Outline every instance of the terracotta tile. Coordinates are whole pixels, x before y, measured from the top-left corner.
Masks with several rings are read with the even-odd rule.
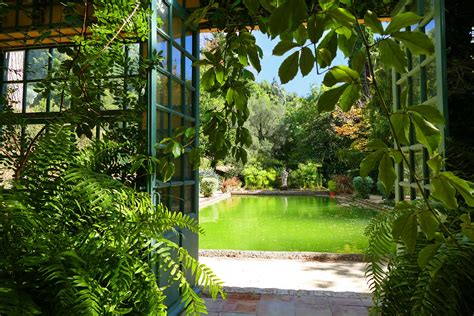
[[[224,304],[222,310],[224,312],[235,312],[248,313],[252,313],[257,311],[258,300],[244,300],[228,299]]]
[[[329,305],[325,306],[301,303],[296,302],[295,305],[295,316],[332,316],[331,309],[330,311]]]
[[[368,316],[369,314],[368,312],[368,308],[363,306],[349,306],[338,305],[334,306],[331,306],[332,314],[334,316]]]
[[[352,306],[364,306],[364,305],[361,299],[357,298],[347,298],[333,297],[329,297],[328,299],[331,306],[335,305]]]
[[[294,302],[275,301],[265,300],[261,300],[258,305],[257,315],[262,316],[291,316],[295,315],[295,307]]]
[[[252,293],[229,293],[228,295],[228,299],[232,299],[247,300],[258,300],[262,297],[261,296],[260,294]]]
[[[264,294],[261,296],[261,300],[270,301],[277,301],[290,302],[294,300],[295,296],[289,295],[284,295],[268,294]]]

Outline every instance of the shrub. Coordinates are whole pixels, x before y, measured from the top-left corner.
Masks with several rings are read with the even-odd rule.
[[[337,189],[336,190],[337,193],[341,193],[352,194],[353,192],[352,181],[350,177],[345,175],[336,175],[331,178],[336,182]]]
[[[250,166],[246,167],[243,171],[244,178],[246,187],[250,189],[259,189],[272,188],[277,177],[277,172],[272,168],[267,169],[263,169],[258,166],[254,165],[255,166]]]
[[[241,181],[236,177],[231,177],[233,178],[226,179],[222,182],[221,186],[221,190],[223,193],[234,190],[239,189],[241,186]]]
[[[318,169],[323,165],[311,162],[304,164],[302,163],[298,164],[298,169],[290,172],[289,179],[289,186],[298,188],[303,189],[310,189],[321,188],[323,179]]]
[[[336,192],[337,190],[337,184],[334,180],[330,180],[329,182],[328,180],[328,190],[331,192]]]
[[[216,170],[210,169],[206,169],[202,170],[199,170],[199,177],[200,179],[207,178],[214,178],[218,180],[219,180],[219,175],[214,171]]]
[[[353,186],[355,190],[356,196],[360,198],[368,198],[370,193],[371,193],[374,183],[371,177],[362,177],[358,176],[353,179]]]
[[[210,177],[204,177],[200,182],[200,189],[202,193],[205,197],[211,197],[218,188],[219,184],[219,182],[216,178]]]

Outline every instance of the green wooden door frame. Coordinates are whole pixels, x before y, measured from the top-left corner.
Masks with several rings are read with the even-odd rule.
[[[444,0],[404,0],[395,8],[395,13],[406,11],[412,11],[423,17],[422,21],[417,25],[416,29],[432,37],[435,43],[435,53],[430,56],[422,56],[413,57],[407,48],[406,52],[409,61],[407,73],[401,74],[392,69],[393,110],[399,110],[403,104],[407,106],[419,104],[429,104],[438,108],[444,116],[447,123],[447,87],[445,37]],[[429,193],[430,187],[429,179],[430,173],[427,164],[429,157],[427,150],[416,141],[413,125],[410,131],[410,144],[402,147],[404,153],[415,170],[415,174],[411,172],[401,163],[396,165],[396,172],[397,176],[395,190],[395,197],[397,201],[408,199],[415,200],[420,194],[415,183],[415,177],[422,179],[425,192]],[[443,154],[447,125],[442,130],[442,143],[439,150]],[[434,71],[436,74],[429,73]]]
[[[164,59],[163,65],[155,69],[150,70],[148,74],[148,111],[147,116],[148,154],[156,157],[157,151],[155,146],[165,137],[171,136],[174,129],[180,126],[194,127],[197,135],[199,135],[199,67],[191,65],[199,59],[199,33],[184,29],[184,21],[187,17],[188,13],[185,8],[185,1],[169,0],[152,0],[150,4],[153,14],[150,18],[150,34],[147,46],[147,55],[151,56],[156,52],[162,51]],[[147,183],[147,190],[152,196],[156,203],[161,203],[172,211],[181,211],[194,218],[198,219],[198,207],[199,191],[198,182],[199,174],[198,170],[192,170],[187,158],[188,149],[184,155],[176,160],[176,175],[168,182],[161,182],[154,174],[149,176]],[[186,249],[193,257],[198,258],[198,236],[188,231],[180,231],[180,235],[172,235],[166,236]],[[167,290],[166,304],[169,306],[168,315],[178,315],[182,309],[180,302],[180,294],[177,284]],[[157,271],[159,283],[165,282],[166,275]],[[199,146],[198,137],[196,137],[192,146]],[[158,25],[160,18],[163,24]]]

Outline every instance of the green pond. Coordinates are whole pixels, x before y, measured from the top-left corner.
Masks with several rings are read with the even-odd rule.
[[[200,249],[222,249],[272,251],[300,251],[346,253],[363,253],[367,245],[367,239],[364,235],[364,228],[377,213],[376,211],[352,207],[341,207],[334,200],[324,197],[290,196],[235,196],[227,200],[200,209],[200,223],[205,231],[205,235],[200,237]]]

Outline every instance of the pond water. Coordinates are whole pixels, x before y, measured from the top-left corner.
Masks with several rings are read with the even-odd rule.
[[[200,223],[206,234],[200,237],[200,249],[252,250],[261,251],[298,251],[348,253],[363,253],[367,245],[367,239],[364,235],[364,230],[370,219],[376,215],[377,211],[352,207],[341,207],[334,200],[324,197],[290,196],[234,196],[229,199],[206,207],[200,210]]]

